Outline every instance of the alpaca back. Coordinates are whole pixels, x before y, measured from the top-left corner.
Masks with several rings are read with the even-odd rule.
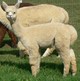
[[[59,7],[53,5],[43,4],[41,5],[33,6],[32,8],[32,6],[28,8],[26,7],[18,9],[17,16],[21,23],[22,24],[25,26],[30,26],[31,25],[44,23],[51,22],[53,20],[55,22],[60,22],[67,23],[69,19],[69,18],[65,16],[68,16],[68,13],[63,9]]]
[[[62,8],[57,6],[46,4],[43,4],[39,5],[27,7],[25,7],[18,9],[17,8],[17,6],[16,8],[17,10],[17,12],[14,16],[17,17],[17,18],[24,27],[27,27],[31,25],[42,24],[43,23],[47,23],[52,21],[56,22],[67,23],[68,21],[69,20],[67,11],[64,11],[66,10]],[[4,7],[5,4],[8,6],[5,7],[8,7],[4,10],[9,9],[10,9],[10,12],[11,10],[12,12],[12,14],[14,10],[12,6],[12,9],[12,10],[11,9],[11,7],[10,5],[9,7],[6,3],[4,4],[3,5]],[[15,7],[15,6],[17,5],[13,6]],[[15,16],[16,15],[18,16]]]

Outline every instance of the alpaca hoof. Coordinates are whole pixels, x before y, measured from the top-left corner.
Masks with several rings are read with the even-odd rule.
[[[38,75],[36,74],[31,74],[35,77]]]
[[[67,75],[68,74],[63,74],[63,77],[66,77]]]

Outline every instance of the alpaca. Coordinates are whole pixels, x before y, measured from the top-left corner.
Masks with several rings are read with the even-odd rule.
[[[68,26],[71,26],[69,25],[65,25],[60,23],[44,24],[37,25],[35,26],[36,25],[26,28],[24,27],[17,23],[19,22],[17,21],[13,24],[12,25],[13,31],[15,34],[19,39],[25,48],[26,50],[26,52],[29,56],[29,62],[31,66],[32,73],[35,77],[36,76],[38,71],[39,71],[40,65],[40,57],[39,48],[43,47],[45,48],[49,47],[47,48],[51,49],[55,47],[56,51],[57,50],[61,57],[63,61],[64,67],[64,74],[62,75],[66,76],[69,72],[70,63],[71,61],[72,67],[72,74],[75,75],[76,73],[77,68],[76,67],[76,59],[74,55],[75,55],[73,51],[73,48],[72,50],[70,46],[72,43],[71,39],[70,35],[71,36]],[[77,38],[77,33],[76,36]],[[64,35],[63,33],[64,31]],[[32,36],[33,34],[33,38]],[[47,32],[49,33],[46,33]]]
[[[69,17],[68,12],[64,9],[60,7],[54,5],[46,4],[42,4],[40,5],[32,6],[28,7],[24,7],[20,8],[17,10],[17,14],[16,14],[19,19],[19,21],[22,21],[19,23],[23,24],[23,25],[28,27],[29,26],[33,24],[36,25],[34,24],[38,24],[50,22],[52,21],[57,22],[68,23],[69,21]],[[4,14],[5,14],[3,11],[0,17],[0,18],[4,20],[0,22],[2,22],[7,25],[8,25],[8,26],[11,30],[10,24],[8,20],[6,18]],[[3,9],[4,7],[5,6],[11,9],[12,12],[13,7],[10,8],[4,1],[2,4]],[[1,17],[3,13],[4,16],[2,17]],[[42,13],[40,12],[45,11]],[[18,5],[20,5],[19,2]],[[34,13],[36,14],[33,14]]]
[[[17,12],[17,14],[16,14],[19,19],[20,23],[25,27],[27,26],[28,27],[31,25],[39,24],[44,23],[55,21],[53,22],[59,22],[68,23],[69,19],[69,14],[68,16],[67,10],[66,12],[63,8],[52,5],[44,4],[41,5],[39,5],[27,8],[28,7],[18,9]],[[18,47],[19,49],[23,51],[26,50],[22,48],[24,48],[20,41],[19,40]],[[8,6],[9,9],[9,7],[5,2],[1,5],[4,7],[4,5]],[[13,16],[15,17],[15,13]],[[10,9],[12,10],[14,9],[11,9],[11,6]],[[45,11],[42,13],[40,12]],[[11,28],[10,26],[9,29]],[[19,3],[18,4],[19,6]],[[34,13],[36,14],[33,14]]]
[[[12,32],[7,28],[6,28],[4,24],[0,22],[0,47],[6,33],[8,33],[9,37],[11,38],[12,46],[13,47],[17,47],[17,39],[13,32]],[[26,6],[34,6],[32,4],[28,3],[20,3],[20,8]],[[4,9],[1,4],[1,7],[4,11]],[[12,5],[14,4],[9,4]]]
[[[40,56],[39,49],[42,48],[47,48],[51,49],[55,47],[55,48],[60,55],[63,61],[64,67],[64,71],[63,75],[66,76],[69,72],[70,66],[70,62],[72,65],[72,75],[75,75],[77,70],[76,64],[76,60],[75,55],[73,50],[70,46],[74,43],[77,38],[77,32],[74,28],[73,26],[57,22],[46,23],[37,25],[33,25],[29,27],[23,27],[25,26],[21,24],[18,17],[17,18],[15,13],[14,18],[12,13],[8,11],[10,8],[9,9],[6,7],[4,7],[6,14],[7,19],[10,21],[12,29],[14,33],[18,38],[19,40],[25,48],[26,51],[25,51],[29,56],[29,62],[31,66],[32,73],[35,77],[39,71],[40,65]],[[73,39],[72,41],[73,35],[70,31],[72,29],[74,29],[73,33],[74,31],[75,33],[75,40]],[[17,4],[14,6],[17,8],[20,6]],[[16,14],[16,11],[12,11],[15,12]],[[47,32],[49,33],[46,33]]]

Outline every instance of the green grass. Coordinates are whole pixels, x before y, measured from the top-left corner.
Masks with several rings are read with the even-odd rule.
[[[52,54],[52,55],[41,60],[41,64],[40,71],[36,78],[31,75],[31,72],[30,67],[28,62],[28,58],[22,59],[19,57],[17,57],[18,53],[18,49],[10,48],[6,48],[5,46],[1,48],[0,49],[0,81],[80,81],[80,53],[79,55],[80,51],[80,0],[22,0],[25,2],[29,2],[34,4],[47,3],[54,4],[65,8],[68,12],[70,16],[70,21],[69,23],[73,25],[76,29],[78,32],[78,38],[74,45],[72,46],[75,52],[77,60],[77,66],[78,68],[77,75],[73,77],[73,75],[72,77],[70,72],[69,75],[67,77],[63,77],[62,75],[63,69],[63,67],[61,59],[57,59],[56,56],[57,55]],[[7,40],[7,43],[11,41],[10,40],[8,36],[6,34],[4,41],[5,41],[4,44]],[[8,3],[12,3],[9,1],[13,1],[12,2],[14,1],[15,4],[16,0],[4,0],[5,1],[9,2],[8,1],[10,2]],[[57,52],[52,52],[55,53]]]

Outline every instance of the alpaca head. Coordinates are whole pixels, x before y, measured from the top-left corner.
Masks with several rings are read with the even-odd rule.
[[[8,20],[12,21],[10,20],[15,20],[16,18],[16,14],[18,7],[19,9],[20,3],[17,3],[13,6],[8,6],[3,0],[2,5],[2,6],[5,12],[6,12],[6,16],[8,19]]]

